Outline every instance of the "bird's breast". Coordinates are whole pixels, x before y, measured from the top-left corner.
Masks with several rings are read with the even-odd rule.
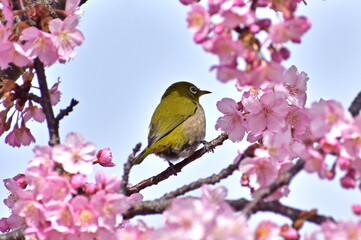
[[[187,136],[189,140],[189,144],[198,143],[199,143],[204,140],[205,136],[206,126],[205,114],[203,109],[201,105],[199,104],[198,103],[197,109],[194,115],[193,115],[186,120],[183,125]]]

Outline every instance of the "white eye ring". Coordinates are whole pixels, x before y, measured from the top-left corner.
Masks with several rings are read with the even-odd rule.
[[[192,86],[188,89],[194,94],[197,94],[198,93],[198,89],[194,86]]]

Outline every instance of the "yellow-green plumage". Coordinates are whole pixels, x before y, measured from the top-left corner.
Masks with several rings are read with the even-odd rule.
[[[138,155],[134,161],[134,164],[139,164],[150,154],[155,154],[167,160],[173,160],[190,156],[204,139],[205,135],[205,129],[206,123],[203,109],[199,102],[199,97],[210,92],[200,90],[192,84],[187,82],[177,82],[170,86],[163,95],[161,101],[155,110],[153,114],[149,128],[148,141],[148,146]]]

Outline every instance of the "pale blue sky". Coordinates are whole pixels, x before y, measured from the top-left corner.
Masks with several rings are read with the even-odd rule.
[[[175,0],[116,0],[100,1],[90,0],[82,7],[84,14],[80,26],[86,38],[82,47],[78,48],[78,58],[65,65],[57,65],[47,69],[47,76],[51,86],[59,76],[61,80],[60,89],[63,93],[62,100],[56,109],[67,107],[72,97],[80,101],[73,112],[60,123],[60,131],[63,141],[66,134],[72,131],[80,132],[85,139],[96,144],[98,148],[108,147],[112,149],[117,166],[104,171],[122,175],[122,165],[136,143],[141,142],[146,145],[148,126],[152,113],[165,89],[174,82],[184,80],[192,82],[202,89],[212,91],[213,94],[202,97],[201,102],[207,114],[207,141],[219,135],[213,126],[220,115],[214,104],[223,97],[241,98],[231,82],[224,85],[215,79],[215,72],[209,72],[210,66],[217,63],[216,58],[204,52],[201,47],[194,44],[191,35],[186,28],[186,15],[188,8],[180,4]],[[347,107],[361,88],[359,77],[361,46],[361,31],[358,26],[361,21],[361,0],[328,0],[324,1],[308,0],[308,6],[301,6],[299,12],[307,15],[313,23],[311,29],[305,36],[301,45],[288,45],[291,49],[291,58],[286,62],[287,66],[296,65],[298,69],[307,72],[310,78],[308,85],[308,104],[321,98],[328,99],[335,98]],[[295,207],[306,209],[318,208],[320,213],[340,218],[352,216],[348,203],[360,203],[360,192],[356,190],[341,190],[336,179],[332,182],[324,181],[318,183],[317,176],[301,173],[292,183],[290,196],[281,201]],[[182,173],[142,192],[147,200],[156,198],[173,189],[218,171],[232,162],[241,145],[228,142],[184,169]],[[4,135],[0,140],[2,166],[0,173],[2,179],[11,177],[25,170],[26,164],[32,157],[32,146],[18,149],[4,145]],[[168,164],[154,156],[150,156],[140,165],[134,168],[130,180],[134,184],[165,169]],[[237,185],[241,174],[237,173],[220,184],[230,186],[229,198],[236,198],[247,196],[249,191]],[[33,132],[38,144],[45,145],[48,140],[46,125],[33,123]],[[0,205],[0,217],[8,216],[8,211],[5,206]],[[5,198],[7,193],[5,187],[0,187],[0,199]],[[103,169],[96,166],[95,171]]]

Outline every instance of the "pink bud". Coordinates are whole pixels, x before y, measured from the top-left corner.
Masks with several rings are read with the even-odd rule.
[[[299,235],[296,229],[290,227],[286,225],[281,227],[281,236],[282,236],[286,239],[290,240],[295,239],[295,240],[299,238]]]
[[[324,152],[329,153],[333,153],[338,154],[340,149],[340,144],[338,140],[334,138],[332,139],[326,138],[322,138],[320,142],[321,147]]]
[[[180,0],[181,3],[185,5],[189,5],[193,3],[197,3],[199,1],[195,0]]]
[[[85,186],[85,193],[89,195],[91,195],[95,194],[98,190],[98,186],[94,183],[86,183]]]
[[[214,28],[214,32],[217,34],[222,34],[223,33],[225,29],[225,26],[222,22],[221,24],[217,24]]]
[[[339,156],[337,159],[338,164],[341,170],[349,170],[351,166],[351,161],[350,159],[343,156]]]
[[[112,167],[116,165],[112,162],[112,151],[111,153],[110,148],[105,148],[101,150],[97,153],[97,161],[94,163],[99,163],[101,166],[106,167]]]
[[[77,189],[85,185],[86,178],[87,177],[81,174],[76,174],[72,176],[71,181],[71,186],[75,189]]]
[[[361,204],[354,204],[352,205],[352,209],[354,213],[354,214],[359,215],[361,215]]]
[[[290,52],[287,48],[283,47],[279,50],[279,52],[280,54],[284,60],[287,60],[290,56]]]
[[[135,193],[133,194],[128,197],[128,201],[131,203],[134,203],[142,201],[143,197],[144,196],[139,193]]]
[[[341,178],[341,183],[342,187],[347,188],[345,189],[355,188],[356,184],[355,176],[354,171],[350,170],[345,176]]]
[[[247,174],[243,174],[241,180],[241,185],[244,186],[249,186],[249,178]]]
[[[273,53],[272,51],[271,57],[273,61],[279,63],[283,60],[281,54],[280,56],[279,52],[275,51]]]
[[[271,20],[269,19],[262,19],[258,21],[257,24],[261,29],[268,29],[271,25]]]
[[[24,174],[19,174],[12,178],[14,179],[13,180],[16,182],[17,186],[23,189],[25,189],[27,185],[26,180],[26,178]]]
[[[2,232],[6,232],[10,230],[10,228],[7,222],[7,218],[1,218],[0,221],[0,231]]]

